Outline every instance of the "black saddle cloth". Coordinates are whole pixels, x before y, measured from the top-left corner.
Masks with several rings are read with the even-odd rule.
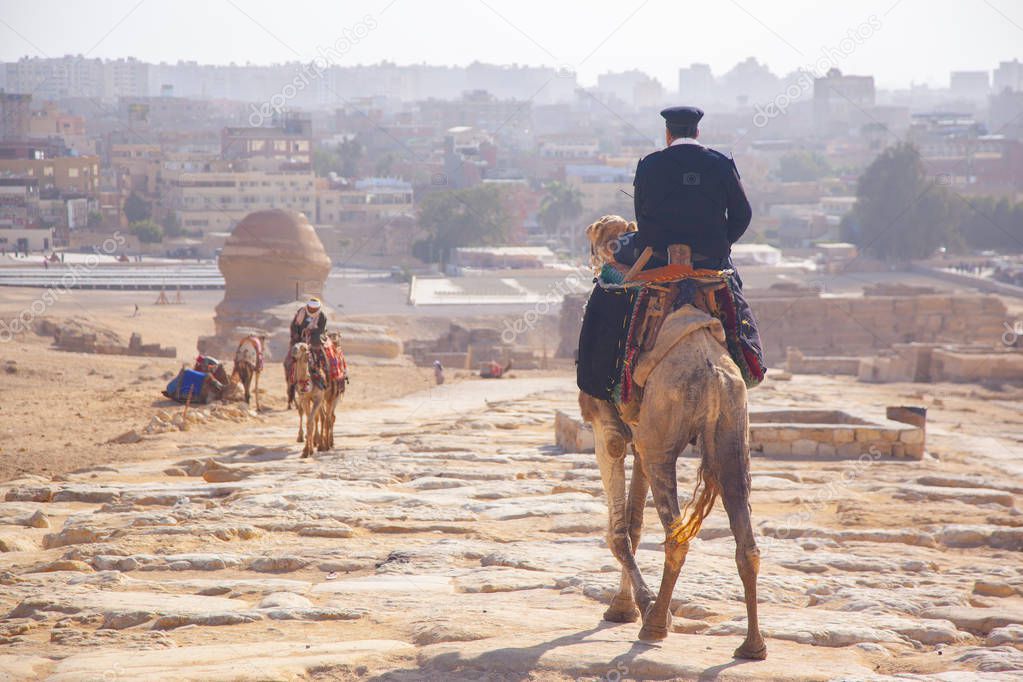
[[[610,292],[595,284],[585,307],[577,354],[577,386],[585,393],[601,400],[613,400],[614,391],[622,375],[629,321],[638,290]],[[766,372],[761,341],[755,317],[742,292],[742,281],[729,258],[717,259],[704,259],[694,262],[694,267],[713,269],[733,269],[729,282],[733,309],[723,315],[722,323],[729,338],[729,351],[740,368],[747,385],[751,387],[761,383]],[[615,252],[616,261],[627,266],[634,264],[645,246],[638,232],[623,235]],[[643,269],[659,267],[667,264],[666,253],[656,251]],[[672,308],[692,301],[691,287],[683,287]]]
[[[634,294],[626,291],[608,291],[595,284],[585,307],[579,341],[577,361],[577,384],[580,390],[600,400],[611,400],[613,391],[620,375],[627,330]]]

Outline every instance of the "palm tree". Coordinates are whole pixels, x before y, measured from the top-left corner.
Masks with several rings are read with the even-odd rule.
[[[546,193],[541,201],[537,220],[550,236],[553,232],[560,242],[561,235],[560,231],[565,222],[578,217],[582,212],[581,191],[572,185],[557,181],[552,181],[545,186]],[[571,230],[570,239],[574,251],[575,237],[577,230]]]

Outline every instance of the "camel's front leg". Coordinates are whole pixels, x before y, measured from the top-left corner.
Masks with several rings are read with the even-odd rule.
[[[296,409],[299,415],[299,426],[298,431],[297,442],[303,442],[304,438],[303,422],[305,415],[305,409],[300,399],[296,403]]]
[[[329,450],[328,423],[328,418],[327,411],[329,404],[329,398],[325,397],[321,405],[317,418],[317,448],[320,452]]]
[[[312,400],[310,403],[310,411],[306,418],[306,436],[303,457],[310,457],[312,454],[317,444],[317,437],[318,417],[321,406],[321,400]]]
[[[619,591],[612,599],[610,606],[605,612],[604,619],[613,622],[635,622],[642,613],[637,607],[634,595],[644,607],[652,598],[635,560],[635,541],[631,533],[632,506],[626,496],[626,479],[624,461],[627,444],[621,434],[614,429],[606,428],[598,422],[594,426],[597,459],[608,504],[608,544],[613,554],[622,566],[622,579]],[[638,494],[641,487],[640,518],[646,495],[645,480],[642,475],[638,487],[635,477],[629,499]]]

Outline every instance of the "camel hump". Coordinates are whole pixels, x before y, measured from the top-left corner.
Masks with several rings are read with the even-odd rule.
[[[643,386],[653,370],[675,346],[691,335],[705,328],[723,348],[727,350],[727,346],[723,327],[718,319],[691,305],[687,304],[681,306],[666,318],[660,329],[653,347],[639,356],[633,376],[637,385]]]

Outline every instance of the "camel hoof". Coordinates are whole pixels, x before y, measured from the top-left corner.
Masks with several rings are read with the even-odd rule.
[[[629,601],[614,599],[609,607],[603,614],[603,620],[616,623],[632,623],[638,621],[641,615],[639,609]]]
[[[738,659],[755,660],[765,660],[767,657],[767,646],[762,642],[755,646],[745,642],[733,652],[733,657]]]
[[[641,629],[638,635],[638,639],[644,642],[656,642],[661,641],[667,638],[667,628],[662,626],[655,626],[648,624],[644,624]]]
[[[646,609],[643,615],[643,625],[638,636],[641,641],[650,642],[662,641],[666,638],[672,622],[672,615],[670,610],[666,612],[664,622],[657,624],[652,621],[651,614],[656,605],[656,601],[650,604]]]

